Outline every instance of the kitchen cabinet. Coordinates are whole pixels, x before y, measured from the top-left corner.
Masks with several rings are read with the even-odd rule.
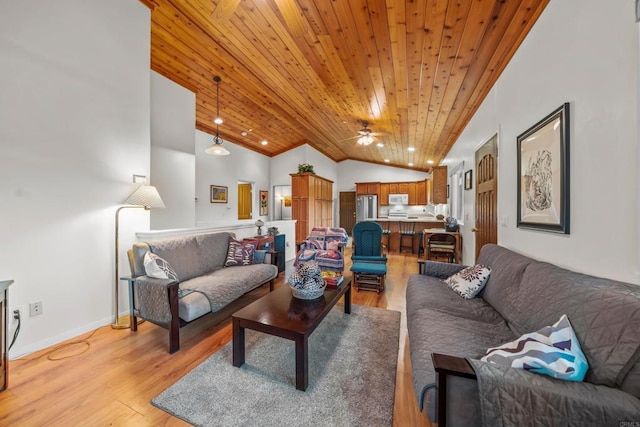
[[[398,183],[389,183],[389,194],[399,194],[398,187]]]
[[[407,183],[408,205],[418,205],[417,200],[417,184],[418,183],[414,182]]]
[[[380,183],[380,188],[379,195],[378,199],[379,205],[388,205],[388,197],[390,193],[389,190],[389,184],[387,183]]]
[[[359,195],[378,195],[379,193],[380,182],[370,182],[368,183],[356,183],[356,194]]]
[[[423,180],[425,181],[420,181],[416,182],[416,204],[419,205],[425,205],[427,204],[429,199],[427,191],[428,186],[427,185],[427,180]]]
[[[313,227],[329,227],[333,226],[332,210],[333,182],[327,179],[311,173],[303,173],[301,174],[291,174],[292,180],[292,219],[296,220],[295,233],[295,240],[297,244],[307,237]]]
[[[408,194],[409,190],[408,185],[409,187],[409,184],[405,182],[400,182],[402,183],[398,183],[398,193],[401,194]]]
[[[435,204],[446,204],[448,199],[447,194],[447,187],[448,177],[447,166],[439,166],[433,167],[432,174],[432,193],[431,191],[432,198],[431,202]]]

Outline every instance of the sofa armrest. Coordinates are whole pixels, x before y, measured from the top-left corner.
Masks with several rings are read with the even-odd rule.
[[[138,276],[133,283],[133,300],[134,314],[140,317],[159,324],[169,324],[172,320],[172,312],[170,300],[170,295],[175,293],[176,303],[177,306],[178,282],[170,279],[159,279],[146,276]]]
[[[447,413],[447,376],[453,376],[466,378],[476,380],[476,374],[472,367],[465,358],[437,353],[432,353],[431,357],[436,374],[437,394],[437,413],[438,427],[446,427]]]
[[[425,260],[418,260],[419,270],[419,274],[421,274],[441,279],[445,279],[467,267],[466,265],[456,264],[441,262]]]

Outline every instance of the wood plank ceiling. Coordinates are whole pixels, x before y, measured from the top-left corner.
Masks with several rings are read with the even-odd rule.
[[[220,76],[220,115],[225,122],[218,129],[224,139],[271,157],[306,143],[335,161],[350,159],[428,171],[432,160],[436,165],[443,159],[547,4],[547,0],[140,0],[151,8],[151,69],[196,93],[196,128],[215,135],[216,95],[214,76]],[[357,145],[358,132],[363,126],[366,121],[376,137],[373,145]]]

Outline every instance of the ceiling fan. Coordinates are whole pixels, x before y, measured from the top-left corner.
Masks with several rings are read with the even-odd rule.
[[[374,137],[377,136],[369,127],[370,123],[366,121],[362,121],[363,128],[357,131],[358,135],[344,140],[357,139],[357,144],[364,146],[370,145],[375,141]]]

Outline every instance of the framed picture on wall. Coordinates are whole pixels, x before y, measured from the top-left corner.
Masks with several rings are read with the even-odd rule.
[[[228,203],[228,187],[224,186],[212,185],[210,187],[210,199],[211,203]]]
[[[472,189],[472,169],[471,169],[464,173],[464,188],[465,190],[469,190]]]
[[[569,103],[565,103],[526,131],[517,137],[517,168],[518,172],[517,181],[517,227],[565,234],[569,234],[569,199],[569,137],[570,132],[569,119],[570,115]]]
[[[259,211],[259,215],[263,216],[268,215],[268,191],[262,190],[259,193],[259,198],[260,196],[259,203],[260,208]]]

